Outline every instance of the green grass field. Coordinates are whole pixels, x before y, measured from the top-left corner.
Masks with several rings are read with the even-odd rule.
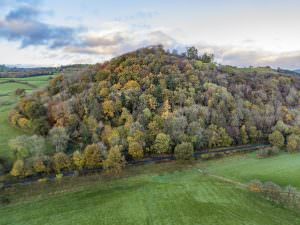
[[[292,185],[296,187],[300,190],[300,154],[282,154],[278,156],[262,159],[256,158],[255,153],[240,156],[236,156],[208,162],[209,166],[207,168],[208,171],[214,174],[220,175],[225,177],[246,183],[254,179],[258,179],[262,181],[272,181],[282,186]]]
[[[17,88],[21,88],[25,89],[28,94],[38,89],[45,87],[49,83],[50,76],[38,76],[40,77],[18,78],[0,78],[0,156],[9,159],[13,157],[11,153],[8,148],[8,140],[17,136],[25,133],[18,129],[14,128],[9,125],[8,119],[8,115],[11,109],[14,107],[18,100],[18,97],[14,93]],[[8,80],[14,80],[18,81],[27,82],[32,85],[11,82],[7,83]],[[30,85],[36,86],[34,87]]]
[[[131,175],[127,178],[112,180],[104,180],[96,176],[81,178],[67,179],[60,184],[48,184],[45,189],[36,188],[39,184],[15,190],[14,200],[11,205],[0,208],[0,224],[36,225],[43,224],[59,225],[78,224],[82,225],[107,224],[163,224],[182,224],[191,225],[195,224],[212,225],[218,224],[231,225],[265,225],[300,224],[300,213],[271,203],[258,195],[240,188],[233,184],[224,182],[211,176],[204,175],[198,170],[201,168],[231,178],[239,178],[230,171],[234,169],[244,176],[245,181],[253,178],[255,172],[249,173],[244,172],[253,165],[254,160],[251,155],[243,158],[245,164],[241,163],[241,156],[205,162],[198,162],[192,166],[181,168],[175,163],[156,164],[131,168]],[[271,173],[272,168],[276,168],[281,163],[286,166],[289,161],[294,163],[294,158],[300,161],[300,155],[283,155],[276,157],[262,160],[258,162],[259,168],[266,171],[266,180],[279,179],[279,178]],[[294,173],[298,168],[285,166],[291,180],[297,180],[298,176]],[[132,172],[138,174],[133,176]],[[68,184],[68,189],[64,184]]]

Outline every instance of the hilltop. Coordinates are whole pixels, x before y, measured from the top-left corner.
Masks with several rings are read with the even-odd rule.
[[[252,143],[263,143],[268,142],[277,147],[281,147],[286,144],[289,150],[294,151],[300,147],[299,129],[300,113],[299,107],[300,91],[300,78],[293,76],[288,76],[268,67],[252,68],[241,68],[219,65],[213,62],[213,57],[207,54],[199,55],[195,48],[189,48],[186,54],[169,53],[160,46],[152,46],[122,55],[106,62],[92,66],[73,76],[59,75],[52,79],[46,89],[24,97],[10,114],[10,121],[13,126],[32,132],[38,136],[15,138],[10,145],[15,154],[16,160],[11,173],[15,176],[22,176],[53,171],[59,172],[71,168],[81,168],[110,167],[111,159],[116,159],[121,164],[126,160],[138,159],[148,156],[174,153],[177,158],[188,159],[194,150]]]

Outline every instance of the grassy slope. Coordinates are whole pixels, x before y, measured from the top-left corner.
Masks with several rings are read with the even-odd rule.
[[[28,94],[35,90],[46,86],[49,80],[49,76],[39,76],[41,77],[20,78],[16,78],[12,80],[17,80],[27,82],[31,84],[36,85],[36,88],[34,88],[25,84],[15,83],[1,83],[2,81],[11,80],[13,79],[1,78],[0,79],[0,157],[13,158],[8,148],[7,144],[9,139],[16,137],[16,136],[24,134],[24,132],[10,126],[8,120],[8,116],[9,112],[14,106],[19,99],[14,95],[14,91],[18,88],[24,88]]]
[[[300,154],[281,154],[281,155],[264,159],[257,159],[254,152],[252,154],[221,159],[216,162],[215,161],[207,162],[211,165],[208,167],[208,171],[212,173],[237,180],[245,183],[250,181],[254,179],[258,179],[262,181],[272,181],[280,185],[285,186],[290,184],[296,187],[300,190],[300,181],[299,177],[300,165]]]
[[[168,172],[162,173],[166,165],[152,165],[145,167],[140,167],[139,170],[144,170],[145,174],[119,180],[109,181],[96,181],[76,191],[44,196],[35,193],[36,197],[27,201],[20,201],[9,206],[0,208],[0,224],[19,224],[26,225],[45,224],[58,225],[79,224],[84,225],[103,224],[185,224],[189,225],[198,224],[208,225],[213,224],[235,225],[246,224],[253,225],[300,224],[300,214],[274,205],[253,193],[239,189],[231,184],[225,183],[211,177],[202,175],[196,167],[213,167],[202,162],[199,165],[185,170],[176,171],[176,164]],[[238,163],[239,159],[235,158],[231,163]],[[285,161],[284,157],[279,157],[280,161]],[[159,166],[161,171],[156,171]],[[149,173],[149,169],[155,172]],[[237,169],[241,167],[237,164]]]

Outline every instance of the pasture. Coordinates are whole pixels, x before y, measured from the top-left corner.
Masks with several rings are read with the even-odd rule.
[[[240,155],[221,159],[216,161],[211,161],[207,162],[207,171],[211,173],[235,180],[243,183],[247,183],[252,180],[257,179],[263,181],[271,181],[283,186],[291,185],[297,187],[300,191],[300,181],[299,177],[300,165],[300,154],[281,154],[277,156],[261,159],[256,158],[255,153]]]
[[[15,90],[19,88],[25,89],[27,94],[29,94],[34,91],[45,87],[48,83],[52,76],[37,76],[39,77],[17,78],[0,78],[0,156],[7,159],[11,159],[13,157],[8,148],[8,140],[17,136],[24,134],[24,132],[16,128],[11,127],[8,121],[8,116],[10,111],[15,105],[19,99],[19,97],[15,95]]]
[[[11,204],[0,208],[0,224],[20,224],[24,225],[45,224],[58,225],[79,224],[83,225],[104,224],[185,224],[189,225],[198,224],[208,225],[213,224],[238,225],[243,224],[260,225],[287,224],[291,225],[300,223],[300,214],[294,210],[281,207],[266,200],[259,195],[252,193],[233,184],[199,172],[199,168],[206,171],[231,178],[247,181],[252,179],[259,174],[254,171],[247,173],[245,171],[252,168],[253,162],[258,163],[258,169],[265,169],[266,181],[274,178],[274,182],[282,181],[275,169],[275,176],[266,168],[275,168],[282,163],[285,173],[290,173],[291,180],[296,180],[295,168],[291,167],[289,172],[287,166],[288,162],[299,160],[300,156],[284,154],[270,159],[264,159],[260,162],[253,158],[253,153],[245,156],[237,156],[216,160],[196,162],[192,165],[186,166],[179,165],[175,162],[160,164],[154,164],[130,168],[126,169],[125,174],[121,179],[105,180],[98,175],[82,178],[67,178],[60,183],[45,184],[37,184],[19,189],[15,189],[15,198]],[[237,171],[235,175],[232,170]],[[39,185],[43,188],[36,188]]]

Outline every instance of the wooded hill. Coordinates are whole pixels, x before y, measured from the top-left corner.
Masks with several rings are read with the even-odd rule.
[[[47,89],[23,98],[10,115],[11,125],[34,131],[36,139],[44,139],[50,143],[50,149],[28,147],[26,151],[16,144],[23,143],[14,139],[11,143],[12,150],[15,151],[17,162],[24,167],[27,163],[34,169],[37,162],[58,172],[74,165],[78,168],[103,166],[106,161],[117,157],[122,161],[124,155],[127,160],[141,158],[151,154],[175,153],[179,157],[183,158],[195,149],[212,148],[242,144],[270,142],[281,149],[285,144],[292,152],[300,149],[300,78],[293,76],[288,76],[268,67],[254,68],[240,68],[218,65],[213,62],[213,57],[206,54],[200,56],[195,48],[189,48],[186,54],[169,53],[160,46],[146,47],[115,58],[107,62],[92,66],[84,72],[75,76],[58,76],[51,80]],[[30,144],[34,143],[34,138],[28,136]],[[47,163],[50,156],[52,164]],[[38,172],[45,172],[41,170],[34,170]]]

